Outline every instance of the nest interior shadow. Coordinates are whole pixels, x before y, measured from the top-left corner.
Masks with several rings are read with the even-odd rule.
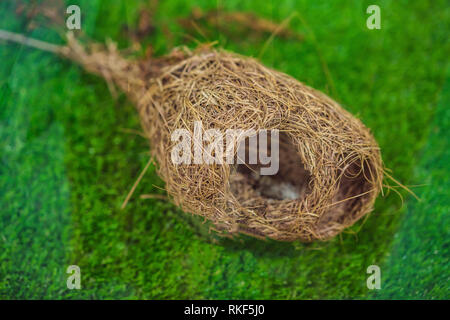
[[[245,163],[236,165],[234,169],[236,176],[231,177],[231,183],[242,180],[249,186],[243,189],[253,193],[244,197],[262,197],[267,199],[267,201],[278,200],[294,200],[303,199],[305,195],[311,193],[310,183],[312,182],[310,173],[306,170],[302,161],[296,152],[292,152],[295,148],[286,133],[281,133],[279,137],[278,164],[278,170],[276,174],[272,175],[260,175],[261,168],[266,166],[260,163],[254,164],[248,163],[249,145],[247,138],[245,142],[245,149],[246,159]],[[238,198],[243,196],[241,190],[236,186],[232,188],[234,195]],[[271,151],[270,142],[267,147],[270,155]],[[256,152],[259,153],[259,144]]]

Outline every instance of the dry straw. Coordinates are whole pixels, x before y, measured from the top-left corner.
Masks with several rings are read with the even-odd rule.
[[[159,173],[165,182],[168,194],[184,211],[204,217],[213,222],[218,232],[230,235],[242,233],[257,237],[288,241],[298,240],[307,241],[330,239],[371,211],[375,200],[382,188],[383,168],[379,147],[368,129],[356,118],[327,96],[303,84],[289,76],[266,67],[254,59],[205,46],[192,52],[188,50],[174,50],[165,57],[143,61],[133,61],[123,58],[112,42],[105,48],[95,45],[84,47],[69,34],[67,46],[55,46],[1,30],[0,38],[18,42],[56,53],[77,62],[88,71],[103,76],[113,93],[116,85],[123,90],[136,105],[146,135],[150,141],[152,155],[157,160]],[[259,177],[255,172],[256,167],[230,164],[207,164],[175,165],[171,160],[171,135],[174,130],[184,128],[192,132],[194,121],[202,121],[204,129],[278,129],[280,133],[280,170],[275,176]],[[281,190],[286,186],[294,190],[295,197],[287,196]]]

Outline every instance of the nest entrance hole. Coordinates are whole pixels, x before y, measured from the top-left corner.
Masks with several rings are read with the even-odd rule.
[[[249,144],[247,139],[245,146],[246,152],[246,160],[244,164],[237,164],[232,183],[232,189],[235,196],[239,199],[247,199],[256,197],[260,197],[268,201],[279,200],[302,200],[311,190],[310,186],[311,178],[310,173],[305,169],[302,161],[288,135],[281,133],[279,135],[279,148],[278,171],[272,175],[261,175],[261,168],[270,166],[271,165],[253,164],[248,163]],[[269,142],[268,147],[270,156],[272,156],[271,146]],[[233,189],[233,181],[238,183]]]

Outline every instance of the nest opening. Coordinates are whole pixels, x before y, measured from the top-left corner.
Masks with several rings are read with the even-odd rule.
[[[244,206],[252,199],[258,199],[263,202],[275,205],[281,201],[303,201],[312,191],[314,187],[314,179],[306,168],[295,146],[288,134],[280,133],[279,144],[279,168],[277,173],[273,175],[260,175],[261,168],[266,166],[259,164],[250,164],[246,161],[242,164],[235,165],[230,181],[231,190],[238,201]],[[344,162],[338,172],[339,178],[336,183],[335,193],[321,216],[317,225],[317,233],[323,235],[335,232],[336,228],[340,229],[344,226],[350,225],[360,218],[363,207],[370,203],[374,186],[373,178],[374,166],[367,158],[361,166],[361,161]],[[249,144],[246,140],[245,147],[246,160],[248,161]]]
[[[237,164],[235,168],[235,173],[238,177],[232,180],[236,180],[245,185],[245,189],[249,191],[252,197],[259,197],[270,202],[274,200],[301,200],[311,192],[311,183],[312,181],[310,173],[306,170],[300,157],[295,150],[296,149],[288,135],[280,132],[279,141],[279,151],[278,170],[276,174],[272,175],[260,175],[261,167],[267,167],[267,165],[255,164],[249,164],[247,160],[244,164]],[[242,197],[242,189],[236,188],[232,188],[234,195],[238,198]],[[248,145],[246,142],[246,156],[248,153]],[[269,144],[269,154],[271,153]]]

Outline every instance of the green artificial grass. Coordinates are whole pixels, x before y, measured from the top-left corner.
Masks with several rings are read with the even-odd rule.
[[[450,232],[449,206],[450,202],[450,182],[448,178],[448,163],[450,159],[450,108],[450,77],[448,77],[438,106],[427,144],[421,154],[420,164],[415,171],[416,175],[424,185],[418,192],[422,202],[408,202],[407,212],[401,227],[397,233],[393,242],[393,247],[383,270],[384,285],[382,290],[376,293],[375,297],[383,299],[421,299],[449,297],[450,269],[450,240],[448,236]]]
[[[419,203],[404,192],[405,207],[393,192],[377,200],[375,209],[368,219],[330,242],[307,244],[264,241],[243,237],[238,240],[220,239],[208,233],[208,225],[198,218],[185,214],[165,200],[141,200],[138,196],[145,193],[162,194],[163,182],[157,177],[154,166],[147,172],[125,210],[120,209],[121,203],[149,158],[148,142],[125,129],[140,130],[137,113],[123,95],[113,100],[103,79],[88,74],[72,63],[46,53],[0,42],[0,298],[54,299],[71,298],[119,299],[124,298],[169,299],[274,299],[407,298],[448,299],[448,192],[445,187],[448,174],[448,90],[440,98],[446,75],[449,46],[447,35],[450,13],[446,1],[375,1],[381,8],[382,30],[367,30],[365,9],[374,1],[215,1],[198,1],[195,5],[183,0],[161,1],[155,16],[157,26],[167,25],[174,35],[173,39],[166,38],[160,28],[144,42],[153,45],[156,54],[165,54],[172,44],[193,46],[195,41],[184,42],[184,30],[173,21],[178,17],[187,16],[193,6],[248,11],[280,22],[297,11],[290,24],[291,28],[305,35],[305,41],[275,38],[261,57],[263,62],[327,93],[360,118],[373,132],[381,147],[384,162],[396,178],[409,185],[426,184],[414,189],[424,200]],[[128,1],[86,0],[69,2],[81,6],[83,32],[99,42],[111,37],[123,48],[130,44],[122,26],[136,27],[140,2]],[[259,56],[267,38],[230,37],[216,31],[213,39],[205,39],[199,34],[193,36],[202,41],[219,40],[220,46],[250,56]],[[0,6],[0,28],[26,34],[27,20],[14,14],[14,3],[2,2]],[[366,288],[367,266],[379,264],[382,274],[382,289],[374,293]],[[73,264],[81,267],[81,291],[66,288],[66,267]],[[56,43],[62,43],[54,29],[42,27],[31,32],[29,36]]]

